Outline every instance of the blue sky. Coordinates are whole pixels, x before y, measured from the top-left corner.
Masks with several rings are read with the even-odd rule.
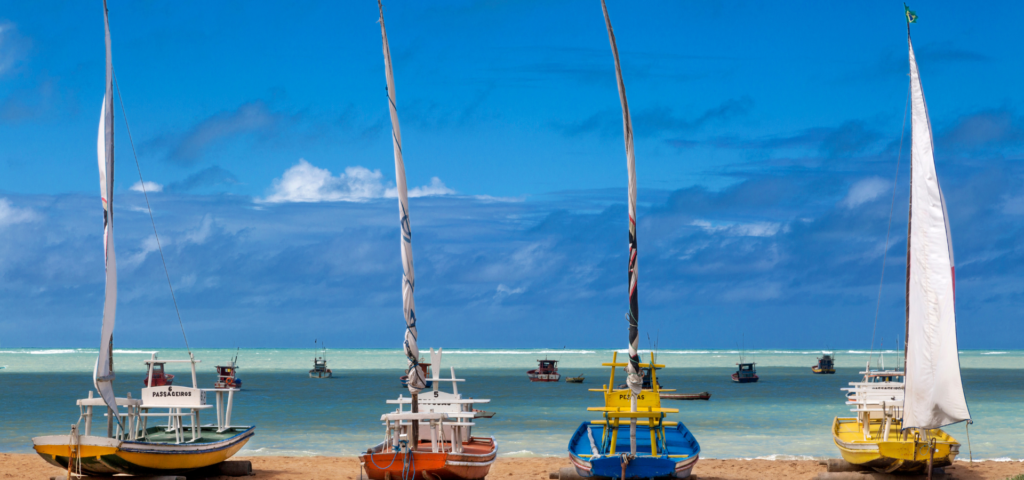
[[[616,31],[635,128],[638,172],[641,329],[669,348],[732,348],[743,331],[748,348],[869,347],[907,88],[906,39],[901,2],[802,3],[612,2],[608,5]],[[304,346],[315,335],[335,346],[397,347],[401,342],[400,263],[391,148],[376,2],[312,2],[284,9],[271,2],[170,3],[110,1],[114,64],[144,177],[156,190],[149,195],[192,343],[207,346]],[[385,5],[402,123],[417,271],[417,301],[423,344],[455,347],[625,346],[626,175],[614,71],[599,2],[391,2]],[[103,87],[103,12],[98,2],[11,3],[0,14],[0,339],[4,345],[93,346],[102,306],[102,248],[94,137]],[[1021,30],[1016,25],[1024,7],[1009,1],[978,8],[953,1],[913,5],[921,18],[912,31],[936,139],[936,161],[949,206],[957,262],[960,345],[964,348],[1013,348],[1021,344],[1024,193]],[[120,105],[117,109],[117,242],[121,291],[116,339],[120,346],[180,346],[177,326],[142,196]],[[902,162],[877,333],[891,346],[901,328],[908,169]]]

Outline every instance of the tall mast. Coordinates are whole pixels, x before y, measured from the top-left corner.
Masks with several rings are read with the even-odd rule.
[[[112,434],[112,417],[120,424],[120,418],[117,414],[116,397],[112,385],[115,377],[112,357],[117,295],[117,273],[113,231],[114,217],[113,200],[114,172],[113,80],[111,41],[106,0],[104,0],[104,17],[106,60],[106,70],[105,93],[101,110],[97,142],[99,175],[104,228],[105,296],[101,332],[100,347],[93,377],[95,387],[113,415],[108,415],[108,435]]]
[[[628,178],[629,255],[628,264],[628,286],[629,310],[626,315],[628,322],[628,347],[627,384],[631,392],[631,411],[635,412],[637,408],[637,396],[641,393],[643,382],[643,375],[639,365],[640,359],[638,353],[638,317],[637,272],[636,203],[637,188],[636,183],[635,160],[632,126],[615,38],[605,0],[602,0],[602,7],[614,59],[618,90],[622,109]],[[631,454],[636,455],[636,418],[631,419],[630,437]]]

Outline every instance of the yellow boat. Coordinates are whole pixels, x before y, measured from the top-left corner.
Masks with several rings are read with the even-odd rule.
[[[106,476],[118,474],[145,475],[181,474],[223,462],[239,451],[255,433],[255,426],[231,426],[231,419],[234,394],[240,389],[228,388],[205,389],[166,385],[143,388],[141,398],[116,398],[117,415],[113,416],[105,400],[90,393],[88,398],[77,400],[81,415],[69,434],[33,437],[33,448],[48,463],[77,474]],[[154,363],[191,363],[192,377],[195,382],[195,365],[199,360],[157,360],[155,352],[148,361],[151,381]],[[107,418],[105,436],[93,435],[94,408]],[[212,408],[216,408],[216,424],[201,425],[199,413]],[[213,393],[216,398],[215,405],[206,405],[207,393]],[[166,424],[150,425],[150,418],[166,419]]]
[[[956,332],[955,301],[955,265],[945,198],[939,185],[933,153],[934,143],[920,76],[910,36],[910,24],[917,21],[917,15],[905,7],[908,35],[909,78],[910,82],[908,103],[911,111],[911,172],[907,251],[904,370],[865,370],[864,381],[849,384],[846,404],[855,406],[856,418],[834,418],[832,430],[834,442],[848,463],[882,472],[914,472],[951,465],[959,451],[960,444],[940,428],[971,419],[960,374]]]
[[[930,459],[933,469],[951,465],[959,451],[960,444],[952,437],[940,429],[925,430],[925,437],[916,429],[904,437],[899,420],[889,423],[884,420],[870,420],[866,430],[864,422],[857,418],[844,418],[836,417],[833,424],[833,438],[844,460],[852,464],[870,468],[880,472],[917,472],[926,470]]]
[[[97,142],[104,230],[105,294],[99,353],[93,375],[96,397],[91,390],[87,398],[78,400],[80,417],[68,434],[33,437],[33,449],[48,462],[76,474],[111,476],[116,474],[155,475],[184,473],[223,462],[241,449],[254,434],[254,426],[231,426],[233,398],[236,388],[199,389],[196,380],[196,361],[189,350],[189,360],[157,361],[155,353],[148,361],[148,378],[139,398],[117,398],[114,391],[113,340],[117,301],[117,274],[113,227],[114,170],[113,73],[110,32],[106,0],[103,1],[106,53],[106,89],[100,117]],[[189,363],[191,367],[192,387],[169,385],[154,386],[154,366],[174,362]],[[98,408],[97,415],[106,415],[106,436],[92,435],[93,411]],[[201,425],[199,413],[216,407],[216,424]],[[166,418],[166,425],[149,426],[149,419]],[[216,396],[216,405],[208,405],[206,399],[208,391]]]
[[[864,371],[864,382],[852,382],[850,388],[844,388],[848,393],[846,404],[854,406],[858,417],[846,418],[838,417],[834,419],[832,431],[834,442],[846,462],[882,472],[915,472],[926,470],[930,460],[933,468],[951,465],[959,451],[959,442],[940,429],[903,429],[902,408],[904,404],[904,372],[893,370],[870,370]]]

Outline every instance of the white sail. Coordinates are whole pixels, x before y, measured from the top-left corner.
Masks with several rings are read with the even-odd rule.
[[[104,253],[106,277],[105,286],[105,297],[102,321],[100,349],[94,372],[94,384],[107,406],[117,411],[115,395],[112,384],[115,378],[112,355],[113,348],[112,344],[117,300],[117,274],[113,227],[114,145],[113,130],[113,76],[110,31],[107,16],[106,2],[104,2],[104,17],[106,52],[106,89],[101,110],[97,141],[100,188],[104,223]]]
[[[955,271],[946,210],[934,163],[932,131],[912,44],[908,35],[911,89],[912,129],[910,222],[908,246],[906,379],[904,409],[904,428],[936,428],[970,419],[961,380],[957,344],[955,312]]]
[[[407,188],[402,151],[400,130],[395,97],[395,86],[389,48],[383,16],[382,3],[378,1],[380,13],[380,23],[382,31],[383,51],[385,62],[387,89],[390,117],[392,122],[393,142],[401,231],[401,252],[403,267],[403,309],[406,325],[403,346],[408,362],[408,390],[415,395],[426,386],[424,376],[418,365],[419,353],[417,342],[417,332],[414,295],[415,279],[411,241],[411,226],[409,221]]]
[[[628,280],[629,310],[627,314],[628,326],[628,351],[629,361],[627,367],[627,384],[635,396],[641,393],[643,381],[639,366],[638,343],[638,312],[637,273],[636,204],[637,189],[636,184],[635,159],[632,126],[615,38],[605,0],[602,0],[602,7],[614,59],[617,82],[623,117],[625,146],[628,176],[629,255],[628,262]]]

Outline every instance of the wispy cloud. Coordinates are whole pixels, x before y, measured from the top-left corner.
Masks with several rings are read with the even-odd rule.
[[[175,192],[186,193],[201,190],[219,187],[236,185],[240,183],[235,175],[219,166],[214,165],[203,169],[188,176],[181,180],[169,183],[166,188],[170,192]]]
[[[166,151],[166,160],[184,166],[197,164],[211,148],[229,141],[251,135],[272,136],[274,132],[290,116],[282,112],[273,111],[262,101],[253,101],[241,105],[235,109],[216,113],[202,120],[183,133],[165,135],[143,144],[143,150],[154,149]]]
[[[9,200],[5,198],[0,198],[0,227],[37,220],[38,216],[31,208],[20,208],[13,206]]]
[[[846,197],[839,204],[847,208],[854,208],[883,196],[883,195],[891,190],[893,184],[879,177],[872,177],[858,181],[852,185]]]

